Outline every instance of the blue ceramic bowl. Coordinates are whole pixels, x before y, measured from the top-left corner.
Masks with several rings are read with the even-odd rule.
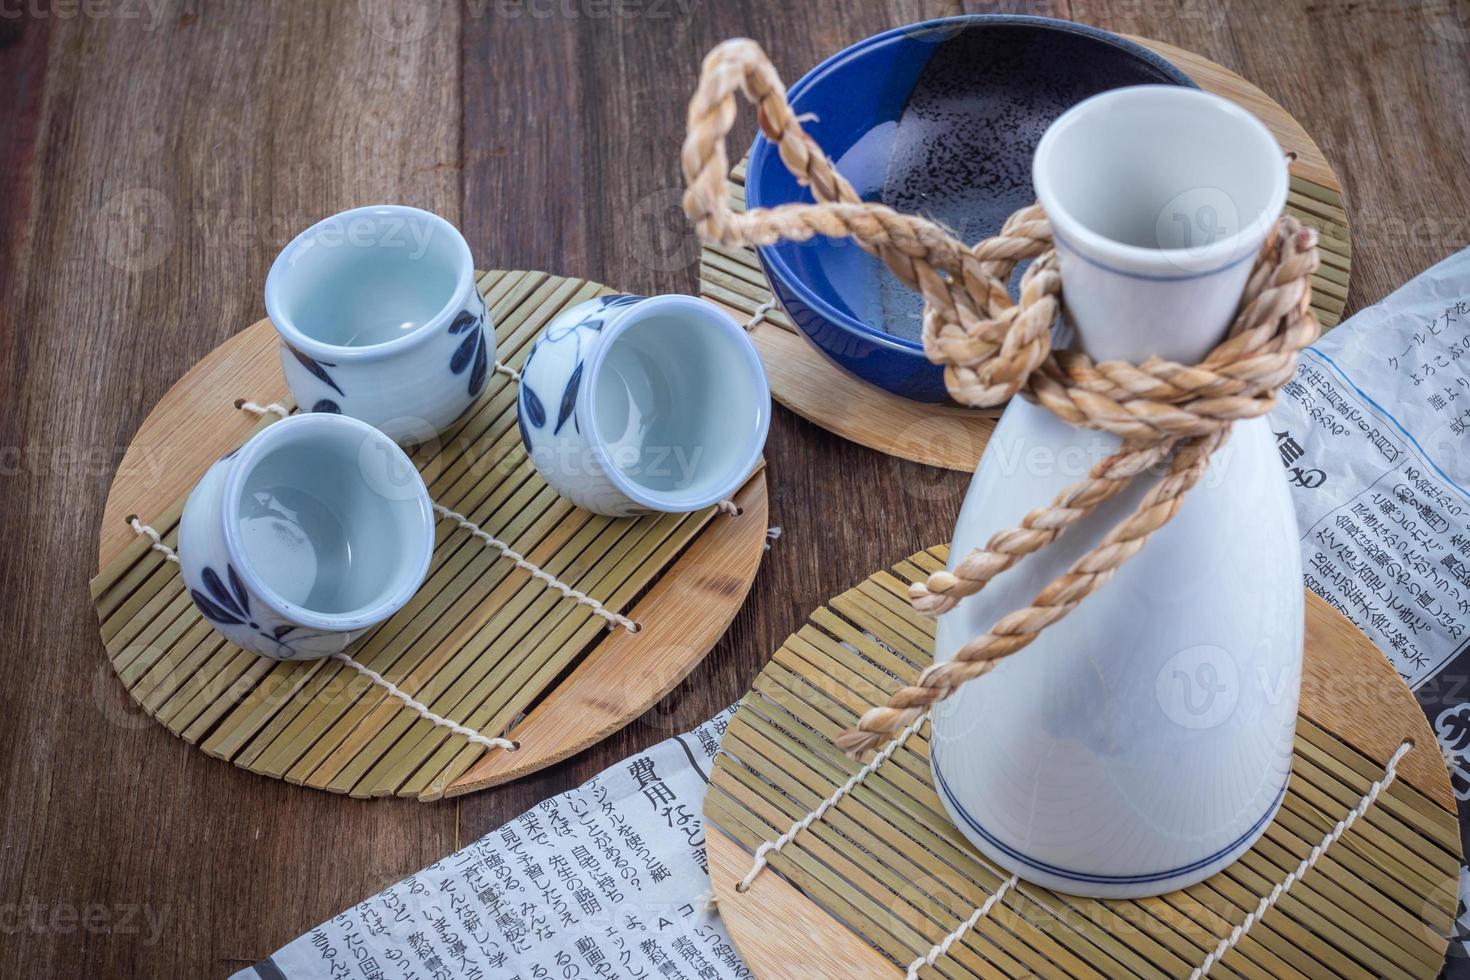
[[[935,20],[889,31],[861,41],[824,61],[792,86],[788,94],[795,111],[816,116],[803,125],[864,199],[938,219],[970,243],[996,233],[1010,213],[1035,201],[1030,172],[1034,147],[1051,122],[1073,105],[1103,90],[1138,84],[1194,85],[1183,72],[1143,47],[1107,32],[1066,21],[1020,15],[973,15]],[[949,402],[941,368],[925,360],[920,340],[922,299],[851,241],[817,237],[806,243],[784,242],[758,249],[764,271],[782,305],[812,344],[836,364],[861,379],[900,396],[924,402]],[[746,185],[748,208],[813,199],[785,169],[773,144],[759,135],[751,152]]]

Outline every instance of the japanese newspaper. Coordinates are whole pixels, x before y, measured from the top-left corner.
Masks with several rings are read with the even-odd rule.
[[[236,974],[232,980],[349,980],[526,980],[612,977],[701,980],[743,980],[749,976],[718,918],[701,898],[709,887],[701,813],[710,768],[732,708],[690,732],[670,739],[607,770],[576,789],[547,800],[475,842],[325,922],[261,962]]]
[[[1462,842],[1470,821],[1470,590],[1470,310],[1470,248],[1440,262],[1375,305],[1361,311],[1306,350],[1269,419],[1298,513],[1305,584],[1367,633],[1416,694],[1439,739],[1460,807]],[[1464,948],[1451,948],[1451,962],[1466,967]],[[1463,902],[1470,878],[1462,868],[1460,890]],[[1470,926],[1462,910],[1460,936]]]

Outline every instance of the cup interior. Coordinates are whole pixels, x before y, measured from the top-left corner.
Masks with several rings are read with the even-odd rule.
[[[420,585],[432,546],[434,525],[421,479],[399,447],[371,427],[342,417],[313,415],[285,420],[264,431],[273,438],[244,461],[244,468],[226,491],[226,537],[243,552],[242,562],[253,584],[267,595],[315,616],[374,621],[404,602]],[[327,419],[329,424],[291,425],[298,420]]]
[[[472,273],[468,248],[459,232],[438,216],[412,208],[380,207],[346,212],[320,222],[294,240],[273,267],[267,291],[271,315],[279,327],[288,325],[308,339],[334,347],[369,347],[384,344],[415,332],[449,310],[461,291],[462,280]]]
[[[1200,91],[1166,86],[1143,86],[1107,92],[1077,105],[1058,120],[1039,143],[1033,167],[1037,191],[1058,232],[1066,237],[1091,237],[1116,245],[1149,250],[1217,250],[1230,259],[1229,239],[1239,235],[1251,236],[1275,219],[1284,201],[1287,180],[1283,152],[1267,128],[1247,111],[1222,98]]]
[[[734,491],[754,467],[764,444],[770,416],[769,388],[757,354],[738,324],[704,302],[686,297],[659,297],[640,304],[611,325],[590,366],[589,397],[591,434],[611,478],[631,497],[658,510],[687,510],[709,505]]]

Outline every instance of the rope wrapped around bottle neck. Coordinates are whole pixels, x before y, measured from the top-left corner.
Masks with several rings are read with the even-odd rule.
[[[1263,416],[1295,369],[1297,354],[1317,337],[1320,328],[1310,306],[1310,276],[1319,266],[1315,232],[1288,217],[1279,220],[1255,261],[1227,337],[1198,364],[1187,365],[1152,357],[1140,364],[1092,360],[1079,352],[1051,349],[1051,330],[1061,310],[1062,284],[1049,223],[1038,204],[1014,212],[997,235],[968,247],[935,222],[861,199],[808,134],[786,100],[784,86],[761,48],[749,39],[722,42],[706,58],[688,112],[688,129],[681,156],[685,180],[684,209],[702,239],[730,247],[846,236],[884,261],[897,277],[924,297],[923,344],[927,359],[944,367],[946,386],[956,402],[974,407],[995,406],[1019,394],[1074,425],[1115,434],[1123,445],[1080,480],[945,570],[910,588],[915,608],[934,616],[947,611],[1025,556],[1045,546],[1152,467],[1167,464],[1167,472],[1135,509],[1023,608],[1008,614],[959,649],[951,661],[932,666],[838,740],[852,756],[871,750],[959,687],[1023,647],[1098,588],[1173,516],[1235,421]],[[737,115],[737,92],[757,106],[759,125],[799,184],[810,188],[816,201],[734,212],[726,197],[729,162],[725,141]],[[1005,287],[1018,262],[1033,259],[1022,278],[1019,301]]]

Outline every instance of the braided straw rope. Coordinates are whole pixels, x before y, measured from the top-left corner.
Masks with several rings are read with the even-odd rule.
[[[1272,408],[1277,390],[1294,374],[1298,352],[1320,332],[1310,305],[1310,276],[1318,266],[1315,232],[1290,218],[1280,219],[1255,262],[1227,338],[1193,367],[1153,357],[1139,365],[1118,361],[1096,363],[1079,352],[1051,350],[1050,331],[1061,309],[1061,282],[1048,219],[1037,204],[1015,212],[996,236],[968,247],[935,222],[862,201],[802,126],[786,100],[784,86],[763,51],[751,40],[724,41],[707,56],[688,113],[688,132],[682,150],[686,213],[703,239],[727,246],[766,245],[781,240],[805,241],[817,235],[852,238],[924,297],[923,340],[927,358],[944,366],[947,389],[958,402],[975,407],[994,406],[1020,394],[1074,425],[1111,433],[1123,440],[1120,448],[1054,499],[945,570],[910,588],[914,607],[933,616],[947,611],[1020,559],[1044,547],[1152,467],[1167,463],[1167,472],[1131,514],[1032,600],[959,649],[951,661],[931,666],[882,706],[871,709],[838,743],[851,755],[859,756],[910,724],[926,710],[1025,645],[1107,581],[1178,509],[1237,420],[1260,417]],[[760,129],[776,145],[783,163],[817,201],[734,213],[725,198],[729,162],[724,141],[735,120],[737,91],[757,106]],[[1019,303],[1011,300],[1005,285],[1018,261],[1034,259],[1022,278]]]

